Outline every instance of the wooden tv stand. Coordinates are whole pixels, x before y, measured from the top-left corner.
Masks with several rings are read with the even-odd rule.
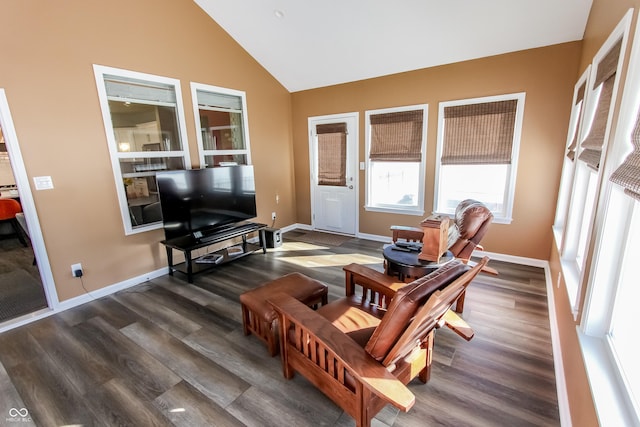
[[[248,222],[246,223],[240,223],[216,232],[199,237],[195,237],[194,234],[179,237],[161,241],[166,248],[169,271],[170,276],[176,271],[186,274],[188,283],[193,283],[193,275],[199,273],[209,270],[217,265],[235,260],[252,253],[260,249],[266,254],[266,242],[264,230],[268,225]],[[206,255],[217,254],[222,256],[222,260],[217,263],[199,263],[192,258],[191,252],[197,249],[236,238],[237,237],[242,237],[242,241],[241,245],[234,245],[218,250]],[[185,257],[185,262],[175,265],[173,263],[173,250],[177,250],[183,252]],[[254,232],[259,232],[260,244],[255,244],[247,242],[247,235]],[[231,248],[241,248],[241,251],[234,253]]]

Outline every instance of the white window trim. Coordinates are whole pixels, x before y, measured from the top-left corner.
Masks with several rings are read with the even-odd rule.
[[[248,112],[246,98],[246,93],[243,91],[204,84],[195,82],[191,82],[191,87],[192,103],[194,114],[194,118],[196,126],[196,136],[198,147],[200,166],[202,168],[206,167],[205,156],[226,155],[246,155],[248,165],[252,164],[251,157],[248,118]],[[198,102],[197,93],[198,90],[215,93],[237,96],[241,97],[242,107],[242,114],[245,149],[233,150],[205,150],[200,130],[201,126],[199,111],[200,109]],[[222,108],[218,111],[230,111],[230,110]]]
[[[389,108],[365,111],[365,153],[366,175],[365,207],[365,211],[421,216],[424,216],[425,170],[428,121],[428,104],[420,104],[416,105]],[[406,111],[412,111],[414,110],[423,110],[423,129],[421,147],[421,160],[419,168],[419,178],[418,201],[416,208],[409,208],[397,206],[379,206],[370,204],[371,196],[371,181],[370,177],[371,171],[371,160],[369,159],[370,149],[370,138],[371,134],[370,115],[382,114]]]
[[[172,78],[93,64],[94,73],[103,120],[111,161],[117,195],[124,228],[125,236],[163,228],[162,221],[133,228],[131,220],[125,189],[122,183],[122,174],[119,161],[122,158],[136,157],[134,153],[126,153],[118,152],[110,112],[104,79],[105,74],[171,85],[175,88],[177,119],[183,151],[167,151],[156,153],[145,153],[145,157],[183,157],[185,168],[190,168],[191,166],[187,141],[187,133],[185,123],[185,118],[180,81]]]
[[[583,213],[587,189],[576,177],[584,173],[585,165],[576,163],[571,178],[572,184],[564,226],[560,239],[556,239],[569,300],[574,318],[578,316],[580,309],[581,296],[589,274],[586,268],[590,263],[590,250],[588,247],[583,261],[579,266],[575,257],[579,238],[579,229],[580,221],[575,218]],[[622,43],[613,91],[602,151],[606,154],[613,119],[623,67],[629,32],[633,13],[631,8],[621,20],[595,55],[587,77],[587,86],[585,92],[584,116],[579,131],[579,142],[576,152],[576,162],[582,162],[577,159],[580,152],[582,142],[588,134],[592,125],[601,88],[592,88],[596,77],[598,65],[615,44],[622,38]],[[599,203],[603,177],[604,157],[597,178],[595,204]],[[588,243],[595,236],[593,224],[596,219],[597,205],[593,210],[591,218],[586,219],[592,225],[586,238]]]
[[[433,204],[434,208],[434,212],[443,215],[451,215],[443,212],[438,212],[438,203],[440,187],[440,178],[441,160],[444,136],[444,111],[445,107],[511,100],[516,100],[517,102],[511,163],[509,166],[509,182],[505,189],[505,210],[503,216],[494,212],[494,217],[493,222],[500,224],[510,224],[512,221],[518,161],[526,94],[525,92],[514,93],[494,96],[439,102],[438,125],[435,172],[434,195]]]

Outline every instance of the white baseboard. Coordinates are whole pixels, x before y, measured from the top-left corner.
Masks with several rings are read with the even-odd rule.
[[[168,267],[163,267],[163,268],[119,282],[99,289],[95,291],[91,291],[79,296],[64,301],[59,304],[57,311],[63,311],[77,306],[103,297],[134,286],[164,275],[168,274]]]
[[[487,256],[492,260],[508,262],[516,264],[525,265],[535,267],[544,268],[548,268],[548,261],[534,258],[523,257],[511,255],[492,252],[483,251],[479,251],[475,250],[471,255],[479,257]]]

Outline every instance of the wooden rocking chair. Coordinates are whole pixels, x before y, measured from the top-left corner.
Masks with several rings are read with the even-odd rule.
[[[389,277],[365,267],[354,265],[346,266],[346,297],[330,303],[315,311],[288,295],[279,294],[269,299],[278,315],[281,338],[280,342],[284,376],[289,379],[298,371],[354,419],[357,426],[369,426],[373,417],[388,403],[406,412],[415,404],[415,397],[406,386],[416,375],[425,384],[429,379],[435,331],[438,327],[446,325],[468,341],[473,337],[473,331],[461,318],[450,309],[487,262],[486,257],[472,268],[457,260],[453,260],[434,272],[408,284],[390,282]],[[356,295],[356,285],[362,287],[362,295]]]

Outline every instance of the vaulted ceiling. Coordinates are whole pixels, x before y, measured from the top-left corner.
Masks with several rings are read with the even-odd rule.
[[[393,2],[386,0],[321,0],[193,0],[286,88],[292,92],[369,78],[582,39],[593,0],[400,0]]]

